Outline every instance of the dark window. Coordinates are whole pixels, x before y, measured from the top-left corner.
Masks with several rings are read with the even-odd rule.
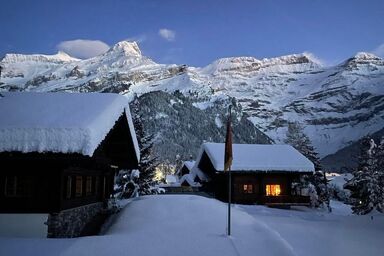
[[[106,177],[103,177],[103,183],[102,196],[103,200],[106,196]]]
[[[243,193],[244,193],[248,194],[253,193],[253,185],[251,184],[243,184],[243,191],[242,189]]]
[[[72,197],[72,177],[70,176],[67,177],[66,188],[66,198],[69,199]]]
[[[32,196],[33,184],[33,178],[30,176],[6,176],[5,181],[5,188],[4,195],[8,197],[30,197]]]
[[[88,196],[92,194],[92,178],[91,176],[87,176],[86,181],[86,195]]]
[[[99,191],[100,181],[98,180],[100,180],[98,176],[95,178],[95,194],[98,195]]]
[[[82,192],[83,182],[82,176],[76,176],[75,192],[76,197],[80,197],[82,196]]]

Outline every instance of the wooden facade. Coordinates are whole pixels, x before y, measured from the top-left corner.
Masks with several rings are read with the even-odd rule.
[[[43,153],[0,152],[0,163],[2,167],[0,174],[0,213],[55,213],[67,209],[98,202],[105,202],[112,192],[114,175],[116,168],[132,169],[137,168],[138,162],[134,148],[133,140],[130,133],[126,115],[124,112],[91,157],[75,153],[68,154],[47,152]]]
[[[255,204],[278,205],[309,205],[309,196],[295,195],[292,189],[292,183],[299,180],[300,174],[296,173],[272,172],[274,173],[260,172],[255,171],[251,172],[247,171],[243,172],[236,171],[231,173],[232,177],[232,194],[231,201],[235,203],[246,204]],[[228,173],[220,173],[215,175],[211,181],[210,189],[213,193],[215,197],[223,201],[228,201]]]
[[[275,171],[263,171],[255,170],[237,171],[231,171],[232,181],[231,187],[232,191],[231,201],[234,203],[247,204],[263,204],[273,206],[307,205],[310,204],[309,196],[297,195],[292,189],[292,184],[299,181],[302,175],[311,175],[311,172]],[[218,171],[215,169],[207,153],[203,152],[197,167],[204,172],[209,178],[209,182],[204,183],[203,189],[214,196],[216,198],[223,201],[228,201],[228,172]]]

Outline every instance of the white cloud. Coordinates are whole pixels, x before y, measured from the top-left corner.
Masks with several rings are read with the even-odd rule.
[[[163,38],[168,41],[173,41],[175,40],[176,32],[169,29],[163,28],[159,30],[158,34]]]
[[[384,43],[380,45],[378,47],[372,51],[372,53],[380,57],[383,57],[384,59]]]
[[[303,55],[304,54],[305,55],[311,60],[321,65],[322,66],[326,66],[328,65],[327,61],[324,60],[320,58],[313,53],[308,51],[304,51]]]
[[[110,47],[105,43],[99,40],[93,40],[75,39],[77,40],[64,41],[59,43],[57,46],[58,49],[65,52],[71,56],[84,59],[90,58],[101,54],[106,52]]]

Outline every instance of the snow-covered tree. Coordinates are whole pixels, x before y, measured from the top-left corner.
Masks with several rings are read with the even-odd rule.
[[[154,135],[145,135],[142,119],[139,113],[139,107],[140,109],[139,101],[136,95],[131,105],[131,109],[133,122],[135,129],[140,151],[140,156],[139,169],[140,175],[138,179],[137,183],[139,187],[139,195],[157,194],[155,175],[157,163],[157,159],[153,156],[152,152],[152,148],[154,143]]]
[[[314,200],[316,198],[317,202],[312,202],[312,205],[317,207],[320,206],[325,206],[331,212],[330,203],[330,193],[328,183],[324,173],[322,172],[321,167],[320,160],[308,136],[304,132],[303,127],[299,123],[295,122],[288,124],[288,129],[286,135],[285,143],[289,144],[309,159],[313,163],[315,167],[315,171],[314,175],[306,177],[300,186],[307,186],[309,183],[313,185],[317,194],[316,196],[312,195],[310,200]]]
[[[383,192],[384,194],[382,179],[383,181],[383,168],[382,163],[383,151],[383,146],[381,142],[378,148],[373,139],[368,136],[362,139],[358,166],[353,173],[353,178],[346,183],[344,187],[351,191],[350,200],[353,212],[357,214],[366,214],[375,209],[379,211],[383,212]]]
[[[299,123],[295,122],[288,124],[288,129],[286,134],[286,138],[284,142],[292,146],[309,159],[315,166],[315,171],[321,171],[321,166],[319,158],[308,136],[304,133],[304,129],[303,128]]]
[[[382,137],[376,151],[375,157],[376,159],[375,171],[375,175],[378,179],[379,187],[381,189],[381,193],[379,190],[378,195],[378,199],[377,210],[384,213],[384,137]]]
[[[138,170],[120,170],[118,175],[116,179],[115,191],[115,195],[114,197],[118,199],[127,198],[137,197],[139,194],[139,185],[137,184],[140,174]]]

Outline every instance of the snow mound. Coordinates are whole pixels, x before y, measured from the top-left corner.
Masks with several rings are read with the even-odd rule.
[[[217,255],[224,256],[247,255],[282,255],[286,256],[295,255],[328,255],[332,256],[345,255],[353,256],[362,255],[382,255],[384,245],[382,241],[384,225],[384,215],[375,216],[372,220],[370,216],[352,216],[336,213],[326,213],[309,208],[297,207],[291,210],[285,210],[253,205],[252,206],[232,205],[232,237],[226,236],[227,213],[227,204],[213,199],[191,195],[159,195],[140,197],[127,203],[125,208],[114,218],[112,226],[107,230],[105,235],[72,239],[36,239],[0,238],[0,254],[9,256],[18,255],[28,256],[37,255],[43,256],[54,255],[66,256],[71,255],[133,255],[152,256],[157,255],[212,256]],[[337,209],[343,209],[345,205],[338,205]]]

